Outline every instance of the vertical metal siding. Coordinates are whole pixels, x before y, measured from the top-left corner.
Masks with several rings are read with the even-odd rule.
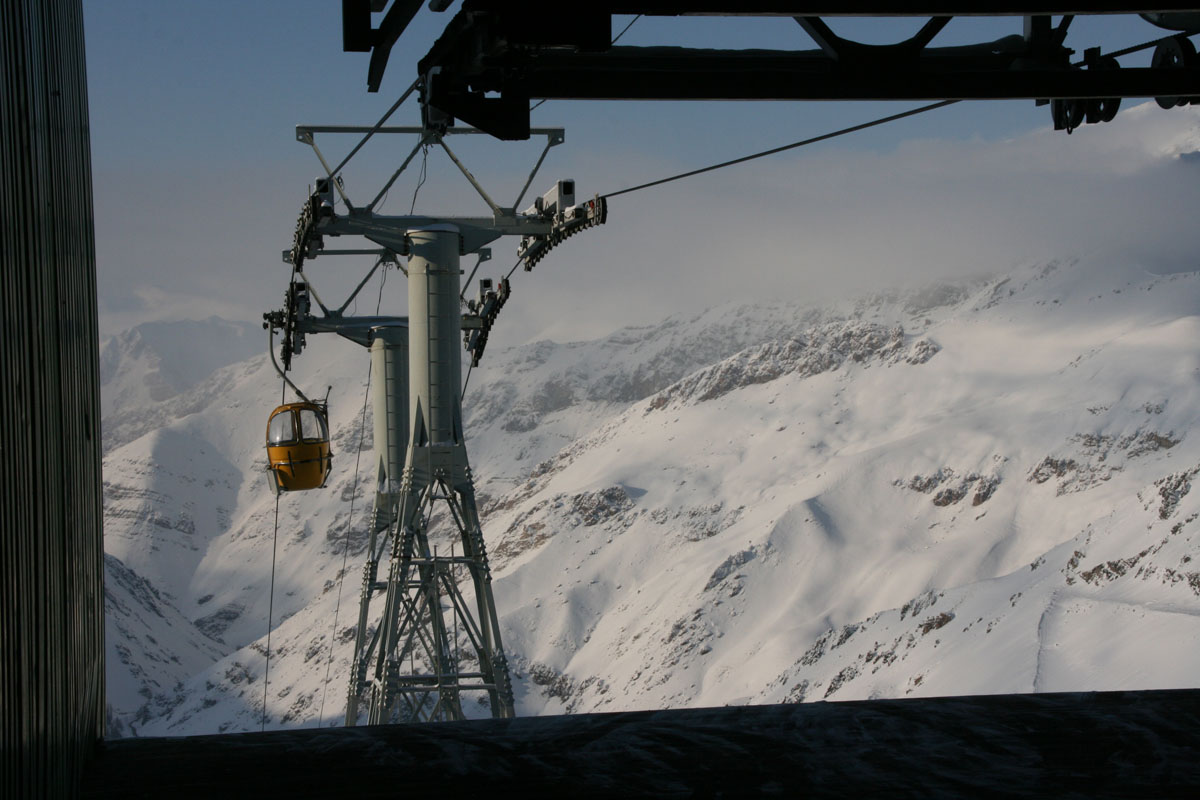
[[[102,735],[104,719],[102,523],[94,236],[82,10],[80,0],[4,0],[0,5],[0,339],[2,395],[0,410],[0,714],[3,719],[0,797],[60,797],[76,795],[83,762]]]

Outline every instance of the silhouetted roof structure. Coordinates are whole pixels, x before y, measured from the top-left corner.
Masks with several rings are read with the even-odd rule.
[[[85,781],[84,797],[253,797],[338,796],[351,791],[356,797],[455,796],[467,791],[498,795],[581,797],[639,795],[661,797],[773,795],[791,797],[876,797],[903,798],[1008,796],[1085,797],[1191,797],[1200,787],[1200,690],[983,696],[673,710],[471,721],[433,725],[375,726],[105,742]]]

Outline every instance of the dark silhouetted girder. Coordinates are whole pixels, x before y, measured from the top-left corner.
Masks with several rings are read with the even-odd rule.
[[[1070,19],[1052,26],[1049,15],[1191,11],[1196,3],[1157,3],[1146,9],[1130,3],[963,2],[767,2],[596,2],[578,6],[540,0],[466,0],[418,66],[427,121],[447,114],[507,140],[528,138],[530,100],[543,99],[776,100],[1101,99],[1127,97],[1200,96],[1200,67],[1164,68],[1083,69],[1072,66],[1073,52],[1061,45]],[[819,49],[775,50],[738,50],[610,46],[613,14],[766,16],[795,17],[797,41],[813,40]],[[834,15],[929,16],[931,21],[912,39],[890,45],[866,45],[839,39],[820,18]],[[992,42],[956,47],[926,47],[949,16],[1026,16],[1024,31]],[[373,89],[381,78],[379,51],[390,47],[397,28],[377,31],[370,81]],[[406,0],[395,0],[388,17]]]

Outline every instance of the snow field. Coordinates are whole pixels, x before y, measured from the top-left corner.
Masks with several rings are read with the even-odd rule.
[[[1149,275],[1139,267],[1086,260],[1024,266],[1009,275],[962,286],[870,298],[838,308],[725,307],[584,343],[541,342],[492,354],[472,380],[465,420],[519,714],[954,694],[1191,686],[1200,663],[1200,577],[1194,564],[1200,441],[1196,441],[1200,274]],[[192,394],[223,388],[203,401],[182,394],[145,410],[147,418],[197,408],[109,450],[105,461],[107,551],[159,591],[161,617],[109,607],[129,654],[109,661],[115,715],[144,735],[258,729],[274,504],[261,476],[262,425],[279,389],[269,364],[261,357],[222,368]],[[304,386],[333,385],[334,474],[324,492],[284,497],[280,505],[268,725],[315,725],[324,693],[324,725],[341,719],[363,558],[361,527],[370,511],[372,450],[364,450],[330,682],[324,683],[352,484],[366,357],[349,343],[316,341],[298,361]],[[173,681],[148,679],[156,667],[147,634],[188,655]]]

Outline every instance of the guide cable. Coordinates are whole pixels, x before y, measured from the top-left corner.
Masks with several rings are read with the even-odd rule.
[[[523,258],[519,258],[512,268],[508,272],[506,275],[506,279],[509,279],[520,265],[522,264],[524,260]]]
[[[958,103],[961,100],[945,100],[919,107],[813,137],[734,159],[608,193],[600,196],[605,199],[653,187],[786,151],[828,140],[916,115]]]
[[[631,193],[728,167],[846,135],[953,105],[962,101],[957,98],[935,102],[823,134],[733,159],[611,192],[597,197],[597,201],[605,201],[609,198]],[[1105,54],[1105,59],[1110,60],[1157,46],[1164,42],[1193,35],[1197,32],[1185,32],[1155,39]],[[505,276],[506,281],[510,279],[520,265],[525,262],[530,269],[533,262],[523,254]],[[1099,60],[1094,52],[1083,60],[1075,63],[1071,67],[1090,67]],[[464,398],[474,365],[474,361],[468,368],[459,399]],[[642,15],[637,15],[613,40],[614,45]],[[544,99],[531,107],[530,112],[544,103]]]
[[[964,101],[952,99],[933,103],[852,126],[745,156],[601,195],[601,200],[638,191],[790,150],[828,140],[952,105]],[[1159,38],[1104,54],[1106,58],[1116,58],[1145,50],[1165,42],[1195,35],[1200,31],[1190,31]],[[1085,60],[1072,63],[1072,67],[1081,67],[1089,63]]]
[[[346,529],[343,539],[343,563],[338,575],[338,592],[330,639],[329,653],[325,678],[322,689],[322,698],[317,720],[317,727],[321,727],[337,634],[337,622],[339,616],[350,543],[349,539],[353,523],[353,513],[359,479],[359,473],[365,428],[365,416],[370,395],[373,363],[373,358],[369,363],[364,400],[360,417],[360,425],[352,492]],[[386,280],[387,265],[384,261],[383,266],[375,316],[379,315],[383,290]]]
[[[420,190],[426,181],[427,177],[427,160],[429,149],[429,145],[422,145],[422,164],[418,182],[415,188],[410,208],[410,216],[414,213],[418,195]]]
[[[260,731],[264,731],[267,717],[267,692],[269,681],[269,671],[271,648],[271,636],[273,624],[273,602],[277,548],[278,514],[281,493],[276,491],[275,504],[272,543],[272,562],[269,595],[269,605],[268,626],[265,661],[262,711],[260,727]],[[286,398],[287,380],[285,376],[281,388],[281,406]]]

